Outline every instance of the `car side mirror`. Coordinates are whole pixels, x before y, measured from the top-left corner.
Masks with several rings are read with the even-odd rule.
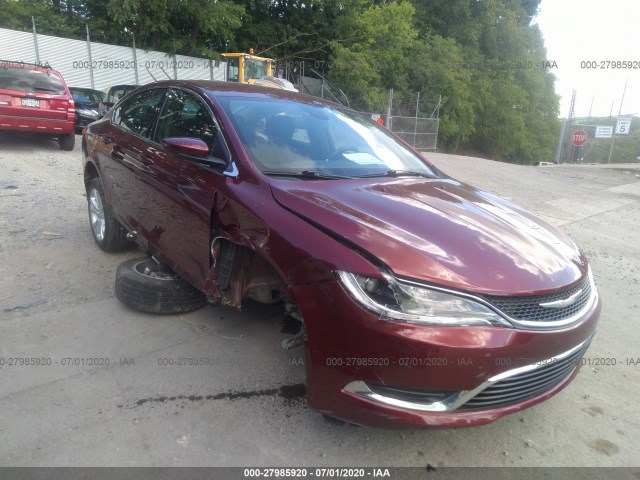
[[[206,158],[209,154],[209,147],[204,141],[198,138],[184,137],[169,137],[162,140],[162,145],[166,148],[176,153],[198,158]]]

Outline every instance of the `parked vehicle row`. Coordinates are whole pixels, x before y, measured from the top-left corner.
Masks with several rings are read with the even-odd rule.
[[[450,178],[395,135],[356,112],[324,100],[292,92],[232,83],[199,81],[162,81],[138,88],[115,104],[109,114],[85,128],[82,143],[90,228],[97,245],[106,252],[125,248],[135,239],[151,258],[131,260],[118,267],[116,296],[130,307],[149,312],[189,311],[210,302],[239,308],[244,300],[283,305],[283,312],[300,321],[300,331],[282,345],[286,348],[304,347],[308,405],[321,413],[358,424],[386,427],[412,426],[466,426],[487,423],[540,402],[559,392],[573,379],[596,330],[601,302],[585,255],[566,235],[537,217],[507,201]]]
[[[73,150],[75,143],[75,133],[80,134],[83,128],[102,117],[117,101],[136,88],[138,85],[118,85],[108,88],[104,92],[88,88],[68,87],[62,75],[48,64],[32,63],[9,60],[0,60],[0,129],[5,130],[48,135],[57,139],[61,150]]]
[[[84,127],[100,118],[101,116],[99,109],[100,103],[104,101],[105,96],[105,92],[88,88],[70,87],[70,92],[73,97],[76,107],[76,118],[75,131],[77,134],[81,134]]]

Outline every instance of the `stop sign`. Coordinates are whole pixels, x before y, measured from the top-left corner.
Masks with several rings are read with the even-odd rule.
[[[583,146],[586,141],[588,137],[587,138],[587,133],[583,130],[577,130],[572,134],[571,139],[572,145],[577,146]]]

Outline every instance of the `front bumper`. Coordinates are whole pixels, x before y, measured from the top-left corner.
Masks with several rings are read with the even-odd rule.
[[[436,427],[458,427],[484,424],[541,402],[564,388],[576,374],[582,357],[594,333],[601,307],[599,298],[579,321],[568,328],[557,330],[524,330],[496,327],[431,327],[385,320],[364,309],[349,296],[336,281],[296,287],[292,291],[303,314],[308,337],[306,348],[307,387],[309,407],[328,415],[361,425],[390,428],[413,426]]]

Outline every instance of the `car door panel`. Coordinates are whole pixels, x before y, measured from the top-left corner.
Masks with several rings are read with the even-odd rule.
[[[148,248],[195,286],[203,290],[209,269],[211,228],[211,217],[216,197],[225,194],[227,178],[222,172],[224,168],[219,159],[196,159],[177,153],[162,145],[162,138],[179,136],[203,139],[212,152],[221,152],[220,145],[224,143],[211,111],[205,102],[194,93],[180,90],[171,90],[168,95],[153,135],[153,146],[148,147],[146,168],[137,171],[141,181],[138,194],[146,205],[153,205],[153,210],[140,217],[140,227],[148,241]]]
[[[211,213],[214,208],[215,196],[224,186],[226,178],[219,173],[165,150],[157,153],[156,159],[146,172],[140,174],[140,195],[144,196],[153,208],[142,220],[141,228],[148,242],[148,248],[195,286],[203,289],[206,275],[209,269],[209,247],[211,231]]]
[[[105,131],[100,135],[104,147],[103,154],[109,157],[104,163],[106,172],[113,187],[110,201],[119,219],[131,230],[140,232],[141,224],[140,219],[145,217],[153,206],[139,195],[140,172],[145,170],[152,157],[149,153],[149,141],[147,137],[152,130],[154,122],[165,96],[167,89],[150,89],[136,94],[119,104],[114,111],[111,122],[105,127]],[[146,244],[145,238],[140,236],[141,243]]]

